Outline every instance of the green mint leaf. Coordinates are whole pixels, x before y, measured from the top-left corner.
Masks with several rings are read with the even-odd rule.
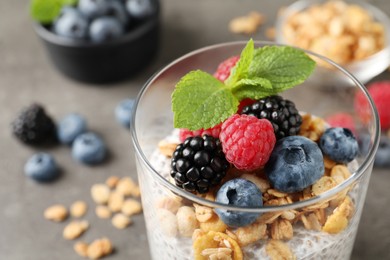
[[[272,85],[270,81],[268,79],[255,77],[257,78],[247,79],[242,79],[238,81],[232,90],[233,95],[239,100],[241,100],[245,98],[258,99],[262,98],[269,95],[272,95],[273,91]]]
[[[200,70],[191,72],[184,76],[177,84],[175,90],[172,95],[172,109],[174,113],[174,128],[187,128],[191,130],[206,129],[214,126],[236,113],[240,100],[247,98],[258,99],[268,96],[273,95],[300,84],[308,78],[315,68],[315,62],[303,51],[291,47],[283,46],[266,46],[261,48],[255,49],[253,40],[250,40],[241,53],[240,59],[237,64],[233,69],[228,79],[223,83],[219,81],[209,74]]]
[[[172,109],[174,113],[174,128],[187,128],[191,130],[197,130],[202,128],[206,129],[214,126],[223,121],[236,112],[239,103],[237,99],[225,85],[211,75],[199,70],[196,71],[192,71],[185,75],[177,84],[172,96]]]
[[[271,82],[274,92],[270,94],[276,94],[290,88],[302,83],[308,78],[315,68],[315,62],[303,51],[287,46],[264,46],[266,47],[259,48],[254,51],[253,59],[248,72],[248,78],[252,78],[259,77],[268,79]]]
[[[30,8],[30,12],[33,19],[45,25],[48,24],[52,23],[57,17],[60,13],[63,4],[63,0],[32,0]]]
[[[240,58],[237,63],[232,69],[229,77],[225,80],[225,84],[228,86],[232,86],[236,84],[240,79],[248,77],[247,76],[248,69],[251,63],[253,58],[254,48],[254,43],[252,39],[250,39],[241,53]]]
[[[64,5],[75,6],[78,2],[78,0],[62,0],[62,5]]]

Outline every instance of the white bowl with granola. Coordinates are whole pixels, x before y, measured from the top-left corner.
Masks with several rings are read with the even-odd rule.
[[[366,2],[356,1],[326,0],[300,0],[281,10],[276,23],[276,42],[291,45],[306,49],[326,57],[339,64],[349,71],[363,83],[365,83],[388,68],[390,63],[390,19],[386,14],[376,7]],[[317,74],[324,80],[332,84],[339,82],[341,78],[337,75],[333,78],[326,78],[326,72],[319,70]],[[325,70],[330,68],[326,62],[319,61],[320,69]],[[345,85],[351,84],[347,81]]]
[[[173,62],[152,77],[146,84],[137,99],[131,128],[148,237],[152,259],[305,259],[348,259],[351,254],[365,198],[379,136],[379,126],[377,114],[371,100],[362,84],[344,69],[332,62],[324,60],[352,82],[354,91],[364,94],[368,103],[368,118],[359,118],[349,96],[341,95],[337,92],[325,93],[319,88],[313,87],[312,63],[308,59],[308,53],[322,60],[321,56],[288,47],[278,46],[273,43],[257,42],[254,49],[242,42],[233,42],[207,47],[190,53]],[[314,162],[310,159],[297,160],[300,156],[286,156],[286,160],[298,164],[310,161],[319,167],[320,174],[310,182],[290,190],[290,183],[286,182],[286,190],[279,185],[285,178],[274,181],[270,176],[273,171],[270,165],[282,157],[276,147],[285,140],[292,138],[310,143],[315,152],[328,126],[323,118],[336,111],[348,111],[354,118],[353,134],[358,141],[366,133],[371,137],[364,145],[369,149],[360,149],[353,159],[343,162],[327,158],[333,155],[322,152],[327,156],[313,157],[307,149],[307,158],[317,158]],[[260,161],[254,156],[247,165],[242,165],[240,159],[250,158],[250,154],[229,159],[226,155],[234,149],[251,146],[251,142],[242,142],[237,148],[229,145],[224,134],[232,128],[226,127],[227,121],[245,118],[265,126],[267,120],[244,114],[246,110],[237,107],[224,115],[230,106],[225,102],[203,102],[207,99],[231,97],[233,107],[238,104],[234,100],[243,100],[249,96],[261,96],[260,92],[270,93],[279,86],[284,90],[277,104],[284,106],[291,100],[295,103],[300,116],[298,128],[288,137],[281,137],[273,124],[269,136],[269,128],[254,132],[253,126],[238,134],[243,141],[260,132],[259,138],[264,138],[263,131],[267,133],[266,141],[259,144],[262,148]],[[213,159],[207,161],[214,172],[208,177],[209,171],[201,170],[202,180],[194,178],[194,170],[185,170],[185,178],[180,174],[186,158],[193,156],[194,167],[200,165],[204,157],[197,157],[185,148],[197,147],[202,137],[204,149]],[[207,125],[217,114],[228,117],[222,124],[220,133],[208,132],[214,137],[194,136],[180,144],[184,125]],[[240,54],[237,65],[227,80],[219,81],[212,76],[221,61]],[[188,117],[188,105],[209,108],[200,115],[195,110],[190,118],[200,116],[201,120],[181,120]],[[223,189],[230,182],[246,184],[249,189]],[[212,91],[215,95],[197,96],[196,92],[187,93],[200,86],[205,92]],[[220,143],[224,147],[223,153],[230,164],[226,168],[221,160]],[[224,203],[220,196],[226,192],[229,201]],[[226,171],[220,179],[220,170]],[[270,158],[264,155],[271,151]],[[296,127],[297,123],[289,123]]]

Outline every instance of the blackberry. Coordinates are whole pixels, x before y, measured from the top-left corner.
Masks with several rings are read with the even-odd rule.
[[[253,115],[260,119],[268,119],[272,123],[277,140],[284,137],[298,134],[302,123],[302,119],[300,115],[293,102],[289,100],[285,99],[278,95],[274,95],[260,99],[251,105],[244,107],[241,114]]]
[[[218,185],[225,176],[230,164],[227,161],[223,152],[220,140],[211,136],[205,135],[203,137],[197,136],[189,137],[182,143],[177,146],[175,152],[173,153],[171,165],[171,177],[174,179],[177,186],[187,191],[192,192],[204,193],[208,192],[210,187]]]
[[[23,142],[30,145],[39,145],[50,142],[54,142],[56,139],[56,127],[53,121],[45,112],[44,108],[37,104],[33,104],[28,107],[22,110],[18,117],[13,121],[12,126],[14,135],[18,138]]]

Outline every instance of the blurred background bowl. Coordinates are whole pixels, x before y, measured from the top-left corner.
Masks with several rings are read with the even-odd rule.
[[[89,83],[107,83],[122,80],[130,77],[142,69],[152,61],[158,49],[159,43],[159,14],[158,12],[152,17],[133,28],[124,35],[116,39],[101,43],[95,43],[87,41],[77,41],[54,34],[49,28],[38,23],[34,24],[35,31],[42,41],[51,60],[55,67],[65,75],[76,80]]]
[[[332,60],[338,63],[350,72],[359,80],[364,84],[388,68],[390,63],[390,19],[384,12],[372,5],[365,2],[355,1],[335,1],[313,0],[301,0],[294,3],[282,10],[277,19],[276,24],[276,39],[277,43],[292,45],[315,52]],[[316,70],[315,75],[328,85],[336,87],[343,86],[349,86],[352,82],[346,82],[335,70],[334,77],[329,77],[329,68],[319,63]],[[376,46],[377,49],[365,57],[359,49],[359,46],[366,46],[372,44],[372,37],[373,32],[366,32],[370,30],[382,32],[382,36],[377,36],[377,43],[380,47]],[[336,3],[341,8],[348,6],[352,8],[347,11],[343,11],[339,17],[335,16],[332,17],[331,10],[326,10],[323,5],[328,2]],[[338,40],[354,39],[344,23],[353,23],[355,30],[360,30],[361,35],[366,38],[356,38],[354,42],[345,43]],[[297,18],[297,14],[301,15],[298,18],[303,26],[296,26],[292,20]],[[362,10],[371,17],[372,21],[368,22],[363,22],[365,18]],[[376,28],[367,28],[372,25]],[[346,43],[349,49],[344,48]],[[322,18],[322,24],[318,21]]]

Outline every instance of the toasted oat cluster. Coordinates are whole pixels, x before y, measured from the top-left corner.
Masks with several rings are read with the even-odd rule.
[[[325,56],[341,64],[345,64],[366,58],[384,48],[385,40],[385,33],[384,26],[379,22],[374,20],[371,14],[361,6],[354,4],[348,4],[342,1],[334,0],[319,4],[314,4],[308,8],[300,12],[295,13],[288,17],[282,28],[282,32],[287,43],[312,51]]]
[[[265,21],[265,17],[264,15],[260,13],[255,11],[251,11],[250,13],[244,16],[238,17],[235,18],[230,21],[229,26],[229,30],[234,33],[243,34],[251,34],[255,33],[258,29]]]
[[[243,248],[259,241],[265,241],[265,251],[271,259],[296,259],[293,248],[289,248],[286,242],[294,237],[296,228],[303,227],[308,230],[336,234],[346,229],[355,211],[354,203],[348,192],[353,187],[348,187],[330,198],[309,206],[297,209],[264,213],[252,224],[236,228],[232,228],[225,224],[211,208],[193,203],[171,193],[167,196],[159,198],[156,204],[157,212],[161,227],[165,235],[173,237],[185,237],[192,238],[195,259],[243,259]],[[351,173],[346,165],[335,162],[324,156],[325,174],[312,185],[299,192],[287,193],[277,190],[272,187],[262,169],[250,173],[240,171],[234,168],[230,169],[225,180],[232,178],[241,178],[251,181],[261,190],[264,206],[273,206],[289,204],[313,198],[333,188],[350,177]],[[305,136],[317,142],[325,130],[326,124],[323,119],[306,114],[302,116],[303,122],[299,135]],[[163,141],[159,143],[160,152],[169,158],[173,154],[175,145]],[[205,194],[198,195],[208,200],[215,201],[215,193],[218,187]]]
[[[104,219],[111,219],[112,225],[118,229],[123,229],[132,224],[131,216],[142,213],[142,207],[139,201],[140,193],[139,187],[131,178],[127,177],[120,178],[116,176],[110,176],[105,183],[95,184],[91,187],[91,195],[93,200],[96,204],[95,212],[98,217]],[[64,222],[70,215],[73,219],[63,228],[63,238],[67,240],[76,240],[86,232],[90,227],[90,223],[86,220],[82,218],[87,214],[88,206],[84,201],[78,200],[71,205],[69,211],[66,206],[60,204],[56,204],[46,209],[43,214],[45,218],[54,222]],[[114,250],[111,241],[107,238],[103,237],[95,240],[90,243],[79,241],[74,244],[74,250],[79,256],[86,257],[90,259],[98,259],[110,255]]]

